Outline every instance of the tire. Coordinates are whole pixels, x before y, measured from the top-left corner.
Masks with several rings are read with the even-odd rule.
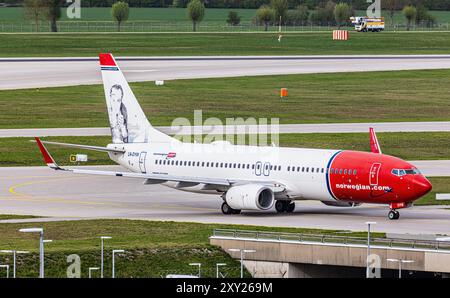
[[[399,218],[399,213],[395,211],[391,210],[388,214],[389,221],[390,220],[395,220]]]
[[[287,210],[285,210],[289,213],[292,213],[295,209],[295,204],[296,203],[292,202],[287,206]]]
[[[275,204],[275,208],[278,213],[281,213],[285,211],[285,205],[284,201],[278,200],[277,200]]]
[[[241,212],[241,210],[237,209],[232,209],[232,213],[230,214],[240,214]]]
[[[221,209],[222,213],[228,215],[233,213],[233,209],[225,202],[224,202],[221,207]]]

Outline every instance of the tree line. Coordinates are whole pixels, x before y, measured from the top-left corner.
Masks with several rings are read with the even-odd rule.
[[[394,6],[396,10],[401,10],[408,5],[418,7],[422,6],[429,10],[450,10],[450,0],[382,0],[382,5],[384,9]],[[249,8],[256,9],[264,5],[269,5],[271,0],[204,0],[203,3],[206,8]],[[123,0],[131,7],[187,7],[189,0]],[[305,5],[310,11],[326,3],[326,0],[288,0],[288,8],[293,9],[301,5]],[[111,7],[117,0],[81,0],[81,5],[84,7]],[[365,10],[369,5],[366,0],[342,0],[338,2],[349,4],[354,10]],[[6,3],[12,5],[21,5],[27,0],[1,0],[2,3]]]
[[[270,0],[270,4],[262,4],[258,9],[253,19],[253,23],[264,26],[264,30],[268,30],[269,25],[287,25],[289,26],[315,24],[313,25],[342,26],[349,25],[350,21],[350,17],[356,15],[354,7],[349,4],[344,2],[336,3],[332,0],[319,4],[312,12],[306,4],[299,5],[294,9],[290,9],[288,0]],[[48,20],[52,32],[57,32],[57,21],[61,16],[62,0],[25,0],[23,5],[25,10],[25,17],[32,20],[36,26],[36,31],[39,31],[39,22],[42,20]],[[433,16],[428,13],[428,9],[422,4],[417,7],[411,4],[403,6],[402,12],[407,22],[407,29],[408,31],[413,23],[420,24],[426,23],[429,26],[434,26],[436,21]],[[203,20],[205,13],[205,4],[200,0],[191,0],[187,6],[187,14],[189,19],[192,23],[192,30],[196,31],[199,23]],[[117,24],[119,32],[122,24],[128,20],[129,14],[129,4],[124,1],[117,1],[111,7],[111,14],[113,19]],[[228,17],[225,21],[230,25],[234,26],[240,24],[241,19],[236,11],[229,11]],[[393,5],[389,9],[389,13],[392,18],[397,10],[396,2],[400,0],[386,0]]]

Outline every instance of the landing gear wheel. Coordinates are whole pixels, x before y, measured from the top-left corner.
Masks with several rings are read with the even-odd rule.
[[[295,209],[295,203],[293,202],[289,203],[287,206],[287,210],[285,210],[289,213],[292,213]]]
[[[285,205],[284,201],[278,200],[277,200],[275,204],[275,208],[278,213],[281,213],[285,211]]]
[[[241,210],[237,209],[232,209],[232,214],[240,214],[241,212]]]
[[[392,210],[388,213],[388,218],[391,220],[395,220],[399,219],[400,215],[398,211]]]
[[[222,213],[228,215],[233,213],[233,209],[225,202],[224,202],[221,207],[221,209]]]

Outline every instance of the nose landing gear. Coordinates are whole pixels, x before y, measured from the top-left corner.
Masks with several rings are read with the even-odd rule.
[[[278,213],[284,213],[282,212],[292,213],[295,209],[295,203],[288,200],[288,201],[281,200],[277,200],[275,204],[275,208]]]
[[[391,220],[398,220],[400,216],[399,212],[395,210],[391,210],[388,214],[388,218]]]

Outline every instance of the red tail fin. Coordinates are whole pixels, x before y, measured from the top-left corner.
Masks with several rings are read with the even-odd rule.
[[[372,153],[377,153],[381,154],[382,153],[379,144],[376,134],[373,128],[372,127],[369,129],[370,133],[370,141],[371,149]]]

